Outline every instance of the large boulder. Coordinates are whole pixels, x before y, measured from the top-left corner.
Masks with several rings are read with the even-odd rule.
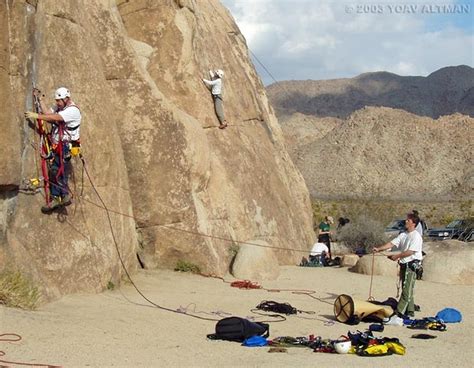
[[[277,258],[274,251],[266,241],[260,240],[253,240],[241,246],[234,260],[231,273],[235,277],[240,279],[261,281],[264,280],[274,280],[278,278],[280,272]],[[257,246],[250,244],[256,244]]]
[[[449,284],[474,285],[474,249],[471,244],[455,240],[447,240],[445,241],[440,241],[425,243],[424,248],[426,255],[423,261],[423,280]]]
[[[355,254],[346,254],[342,256],[341,265],[343,267],[351,267],[355,266],[358,262],[359,260],[359,256]]]
[[[370,275],[373,273],[374,275],[393,276],[397,276],[397,262],[389,260],[386,256],[382,255],[367,255],[360,257],[358,261],[355,266],[350,269],[350,271],[363,274]]]
[[[268,244],[282,248],[308,249],[313,240],[311,207],[306,185],[287,153],[282,133],[259,78],[250,60],[245,40],[228,11],[216,0],[198,2],[190,0],[164,1],[43,0],[0,2],[0,102],[3,108],[0,114],[0,154],[8,159],[0,159],[0,271],[8,265],[32,276],[47,296],[53,298],[69,292],[102,290],[110,280],[117,285],[123,273],[121,262],[132,271],[137,265],[137,252],[142,266],[173,268],[177,261],[189,258],[204,271],[221,275],[227,273],[232,258],[230,250],[234,240],[265,239]],[[41,195],[27,195],[20,190],[22,179],[37,176],[38,154],[34,147],[35,133],[23,119],[23,111],[31,108],[31,86],[34,81],[51,100],[55,87],[68,86],[83,115],[81,137],[87,172],[93,180],[81,182],[82,162],[75,161],[75,199],[66,222],[58,222],[56,216],[42,216],[38,210],[44,201]],[[209,68],[224,68],[225,107],[229,128],[219,130],[210,94],[201,80]],[[276,256],[280,264],[293,264],[298,261],[297,252],[280,252]]]

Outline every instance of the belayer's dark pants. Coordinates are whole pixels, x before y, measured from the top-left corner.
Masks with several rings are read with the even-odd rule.
[[[331,248],[330,239],[329,234],[322,234],[318,236],[318,242],[326,244],[332,257]]]
[[[414,303],[414,287],[416,279],[416,272],[411,269],[407,264],[400,264],[400,277],[402,284],[402,293],[399,301],[397,307],[397,312],[402,315],[414,314],[415,310]]]

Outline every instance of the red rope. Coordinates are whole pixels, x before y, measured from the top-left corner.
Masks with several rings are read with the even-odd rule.
[[[231,282],[231,287],[236,287],[240,289],[260,289],[263,287],[256,282],[253,282],[249,280],[240,280],[238,281]]]
[[[61,368],[61,366],[51,365],[52,364],[30,363],[20,362],[14,361],[0,360],[0,363],[28,366],[39,367],[57,368]],[[17,342],[21,340],[23,338],[19,335],[14,333],[3,333],[5,334],[0,334],[0,342]],[[0,351],[0,357],[2,357],[6,355],[5,351]]]

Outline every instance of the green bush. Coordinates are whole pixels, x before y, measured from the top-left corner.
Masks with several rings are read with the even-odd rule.
[[[354,251],[363,249],[367,252],[370,252],[372,248],[377,245],[385,244],[387,241],[383,231],[384,225],[380,222],[378,220],[372,219],[364,215],[361,215],[351,220],[351,222],[340,229],[337,234],[338,241]]]
[[[38,289],[29,278],[25,277],[20,271],[5,271],[0,274],[0,304],[10,307],[15,307],[25,309],[35,309],[39,301],[40,295]]]
[[[185,272],[198,273],[202,272],[201,271],[199,266],[187,261],[179,260],[177,263],[176,268],[175,266],[174,271]]]

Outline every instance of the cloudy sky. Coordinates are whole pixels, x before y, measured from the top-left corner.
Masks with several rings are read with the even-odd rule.
[[[427,75],[441,67],[464,64],[474,66],[474,0],[381,0],[375,1],[347,0],[221,0],[233,15],[252,52],[277,81],[297,79],[328,79],[355,76],[362,73],[383,70],[402,75]],[[265,85],[274,81],[254,58],[254,63]]]

